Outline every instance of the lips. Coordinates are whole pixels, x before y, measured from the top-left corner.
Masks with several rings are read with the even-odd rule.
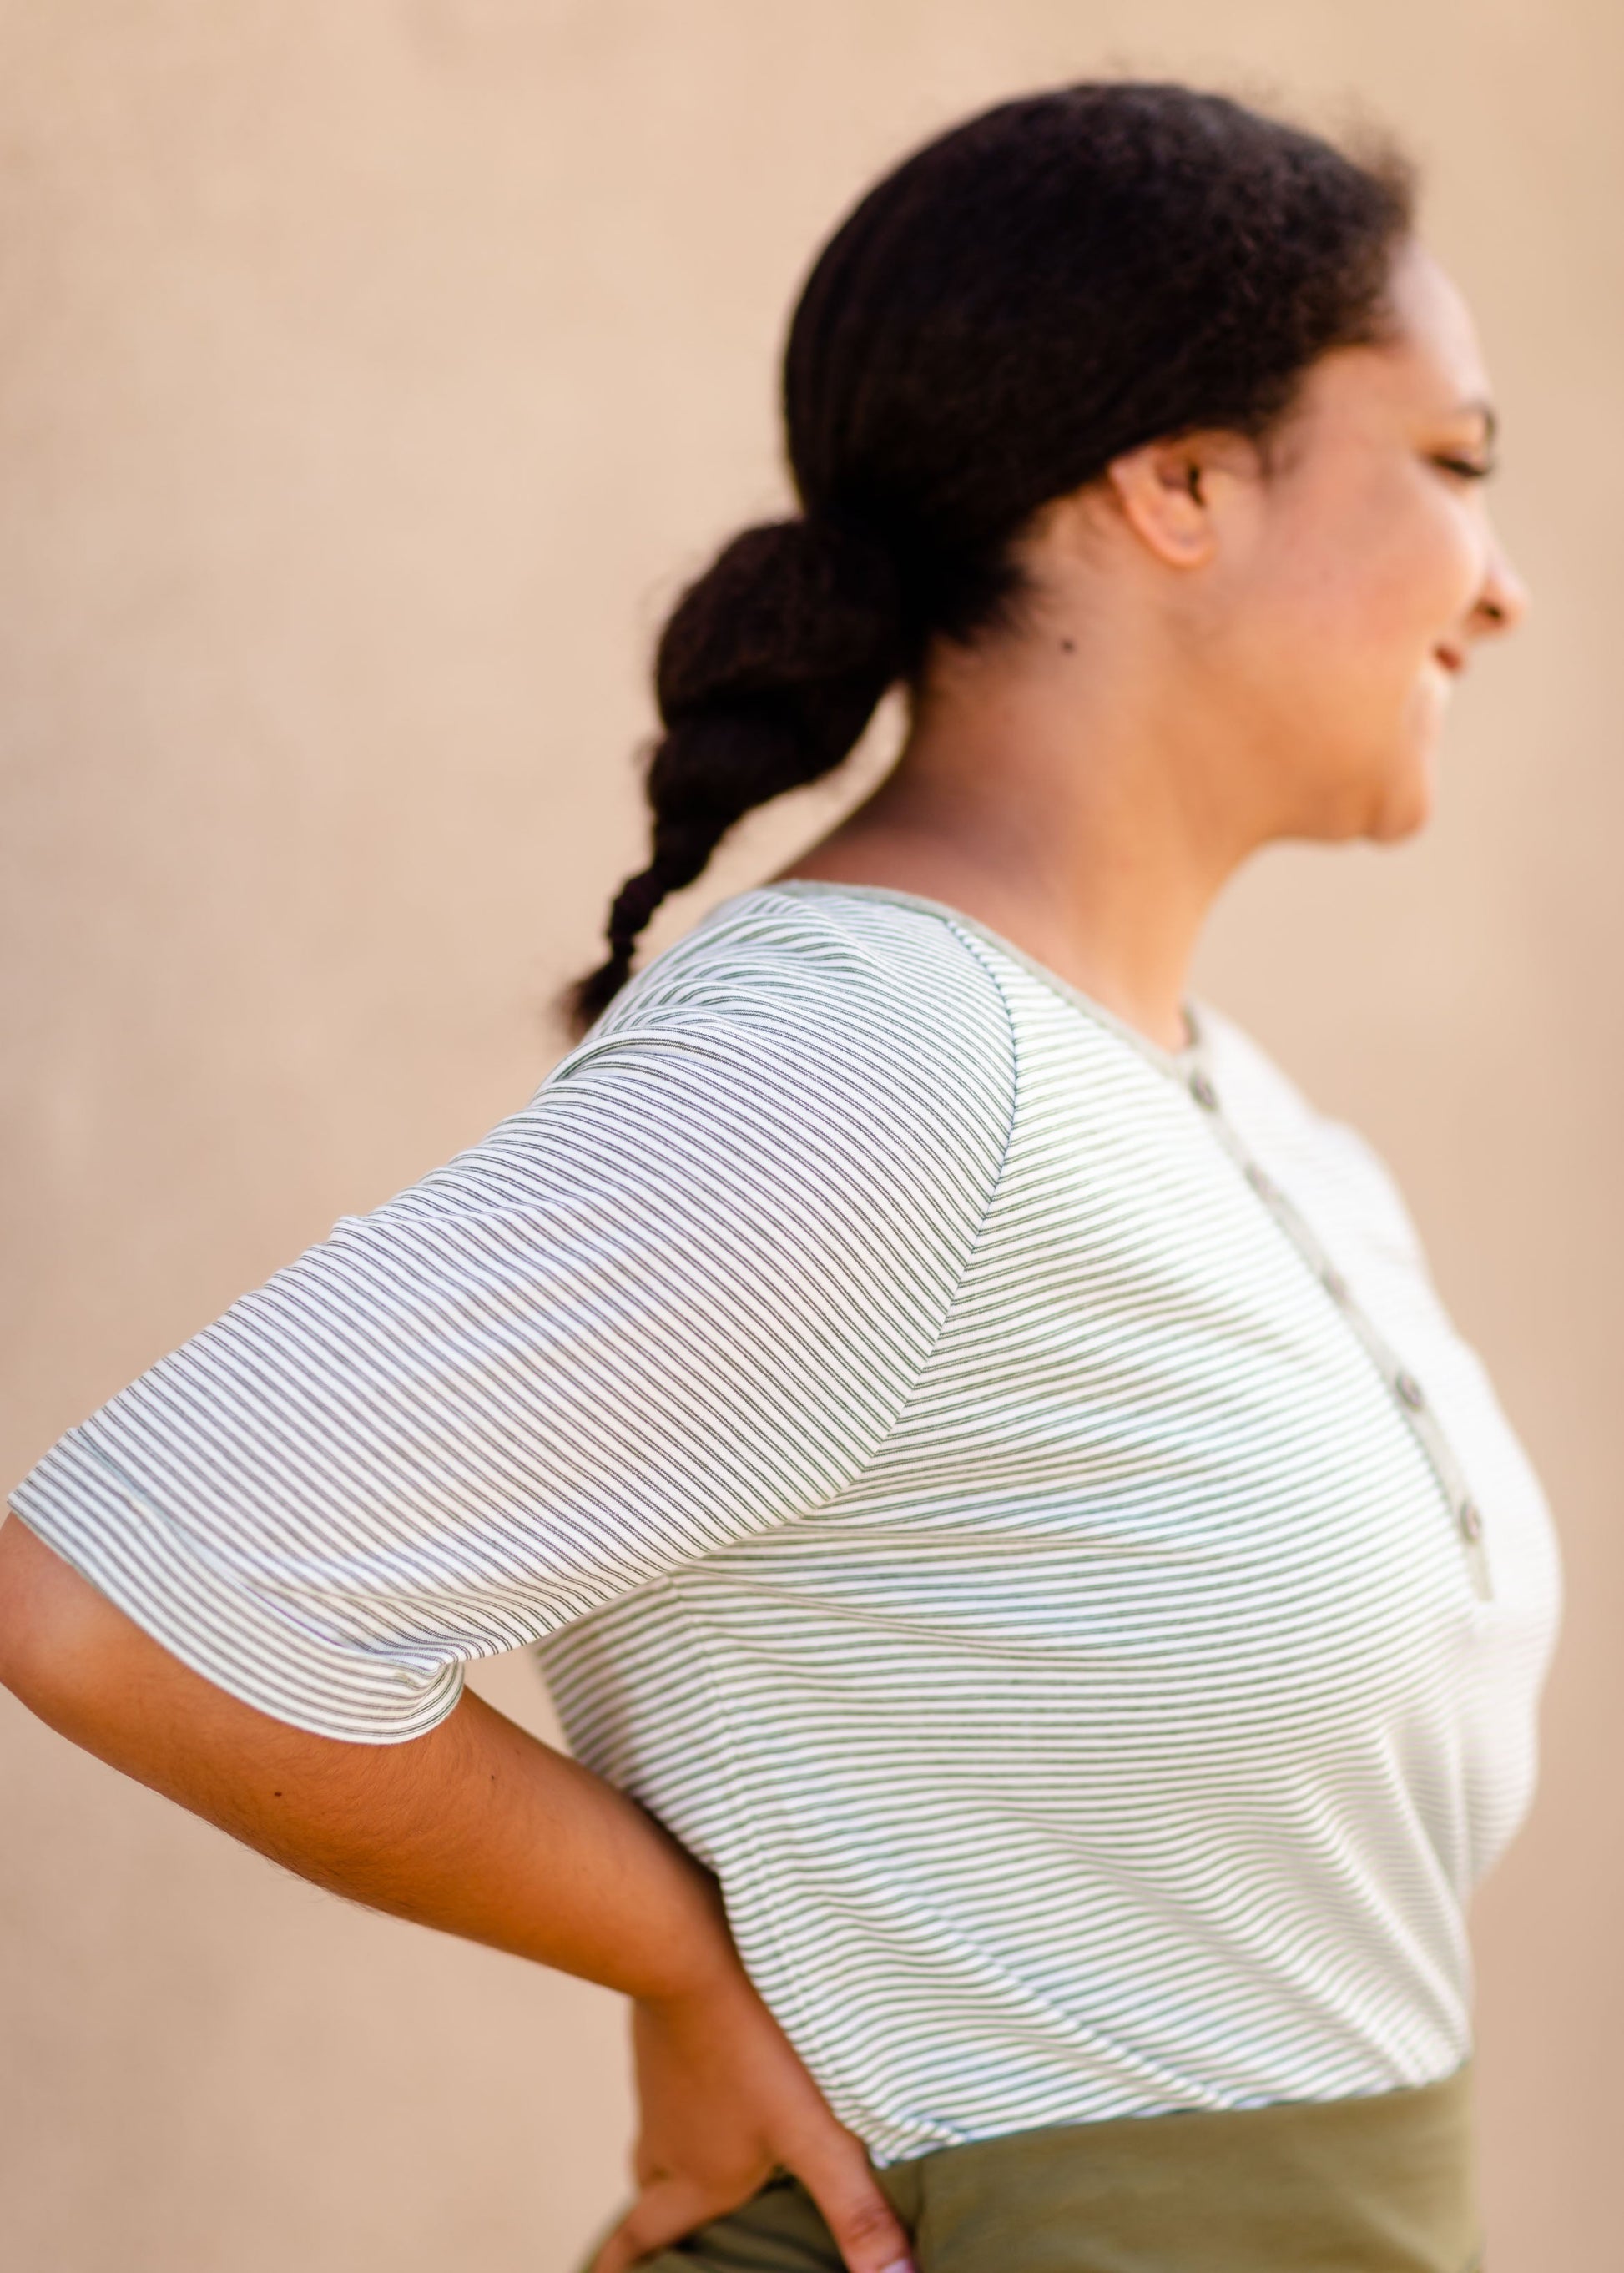
[[[1462,650],[1447,642],[1440,642],[1432,651],[1434,657],[1452,676],[1458,676],[1465,669],[1466,658]]]

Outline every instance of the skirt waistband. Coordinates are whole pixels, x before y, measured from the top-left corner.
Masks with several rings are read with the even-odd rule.
[[[912,2237],[920,2273],[1473,2273],[1481,2262],[1473,2152],[1470,2066],[1434,2084],[1370,2097],[1232,2112],[1181,2113],[1056,2127],[935,2151],[879,2171],[878,2180]],[[781,2177],[736,2211],[648,2262],[648,2273],[840,2273],[840,2260],[819,2212],[797,2181]]]

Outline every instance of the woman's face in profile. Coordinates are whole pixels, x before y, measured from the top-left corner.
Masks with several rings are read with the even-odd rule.
[[[1489,386],[1470,315],[1458,290],[1425,248],[1410,244],[1396,259],[1391,290],[1394,334],[1384,344],[1333,351],[1310,370],[1295,409],[1269,444],[1267,469],[1230,530],[1234,541],[1218,565],[1227,674],[1244,712],[1250,706],[1260,731],[1252,746],[1267,764],[1280,835],[1394,841],[1422,825],[1432,805],[1433,754],[1454,684],[1483,639],[1516,624],[1527,598],[1492,529],[1483,489],[1495,439]]]

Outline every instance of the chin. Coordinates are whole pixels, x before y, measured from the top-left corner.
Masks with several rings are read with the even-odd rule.
[[[1386,799],[1364,833],[1367,841],[1381,845],[1399,844],[1419,833],[1431,820],[1435,801],[1430,779],[1424,788],[1408,790],[1405,795]]]
[[[1410,765],[1395,780],[1390,766],[1373,786],[1367,779],[1357,787],[1344,786],[1342,795],[1321,804],[1319,810],[1289,832],[1308,841],[1329,844],[1364,842],[1381,845],[1399,844],[1420,832],[1432,816],[1435,784],[1430,762]]]
[[[1368,833],[1371,841],[1379,844],[1397,844],[1418,833],[1432,817],[1437,794],[1436,737],[1408,753],[1405,762],[1396,776],[1390,776],[1379,801]]]
[[[1418,834],[1432,818],[1436,799],[1440,719],[1412,714],[1399,721],[1387,719],[1385,728],[1334,743],[1321,738],[1319,766],[1311,773],[1298,773],[1297,812],[1280,833],[1304,841],[1329,844],[1365,842],[1380,845],[1399,844]],[[1311,737],[1304,734],[1298,743],[1312,746]]]
[[[1355,824],[1342,834],[1379,845],[1397,844],[1417,835],[1432,819],[1436,801],[1438,733],[1435,722],[1410,721],[1408,732],[1391,738],[1379,753],[1367,752],[1359,770],[1363,780],[1347,800],[1350,814],[1357,813]]]

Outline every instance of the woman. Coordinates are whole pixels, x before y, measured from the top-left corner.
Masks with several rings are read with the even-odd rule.
[[[608,961],[578,989],[587,1035],[526,1109],[419,1185],[311,1251],[62,1441],[19,1489],[3,1542],[4,1677],[65,1734],[324,1885],[623,1990],[632,1999],[643,2113],[638,2198],[594,2262],[965,2273],[1330,2266],[1460,2273],[1473,2262],[1465,1897],[1524,1811],[1557,1579],[1541,1497],[1478,1365],[1443,1316],[1391,1183],[1357,1137],[1318,1118],[1251,1042],[1184,993],[1192,947],[1221,885],[1275,838],[1399,840],[1422,824],[1451,682],[1524,604],[1483,506],[1493,417],[1468,312],[1414,232],[1406,174],[1179,86],[1094,84],[1004,106],[924,149],[868,195],[818,259],[790,334],[785,399],[803,518],[744,534],[684,597],[660,645],[652,862],[614,902]],[[778,881],[732,900],[625,986],[640,930],[745,810],[837,766],[896,682],[912,700],[902,757],[879,791]],[[460,1687],[465,1660],[538,1639],[577,1759],[553,1755]]]

